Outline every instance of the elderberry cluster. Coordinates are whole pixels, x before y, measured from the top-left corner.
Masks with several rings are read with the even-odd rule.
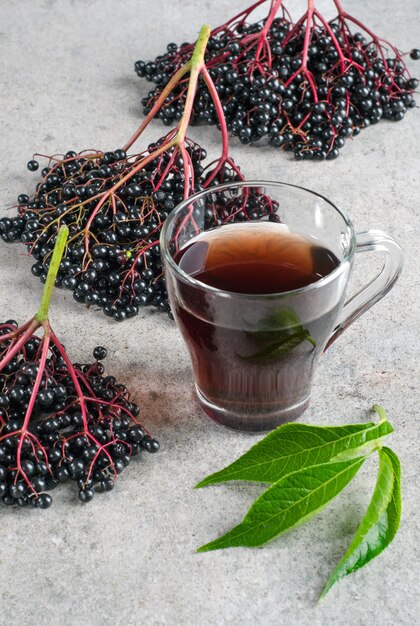
[[[52,347],[43,372],[41,386],[37,394],[27,432],[23,430],[24,421],[33,391],[34,382],[39,370],[39,356],[40,338],[31,335],[18,353],[0,372],[0,496],[4,505],[32,506],[47,509],[53,502],[48,492],[62,482],[73,481],[77,484],[80,501],[87,502],[93,499],[95,492],[111,491],[114,485],[114,480],[142,449],[152,454],[160,448],[158,442],[150,437],[137,422],[139,407],[131,401],[127,389],[112,376],[104,376],[104,368],[100,360],[106,356],[106,349],[98,345],[94,351],[95,363],[87,365],[74,364],[73,368],[83,395],[83,401],[64,360],[55,347]],[[0,337],[18,325],[10,319],[1,326]],[[0,348],[0,361],[10,343],[4,341]],[[87,425],[84,421],[82,403],[87,412]]]
[[[170,163],[172,154],[169,150],[150,162],[137,173],[129,175],[141,156],[130,160],[122,149],[93,155],[68,152],[63,160],[42,170],[42,178],[33,197],[23,194],[18,197],[18,216],[13,218],[5,217],[0,220],[0,234],[5,242],[23,242],[36,260],[31,272],[44,283],[60,223],[69,226],[69,242],[59,270],[55,285],[72,291],[74,299],[91,307],[98,307],[109,317],[122,321],[137,314],[141,306],[152,305],[162,311],[169,311],[160,256],[159,237],[162,225],[171,210],[183,199],[184,185],[183,163],[180,157]],[[206,151],[191,141],[187,148],[194,167],[194,178],[199,179],[203,171],[202,162],[206,157]],[[127,175],[129,176],[95,214],[96,208],[103,194],[114,187]],[[38,166],[38,161],[29,161],[28,168],[34,171]],[[159,142],[148,147],[149,152],[160,146]],[[86,232],[88,232],[88,249],[86,245]],[[164,174],[169,164],[170,170]]]
[[[264,21],[251,24],[241,23],[233,29],[227,26],[216,30],[217,34],[209,39],[206,55],[206,63],[222,103],[229,131],[239,137],[240,143],[247,144],[266,138],[272,146],[293,151],[296,159],[335,159],[346,140],[359,134],[361,130],[384,119],[394,121],[402,120],[407,110],[416,106],[412,93],[418,87],[418,80],[411,78],[399,52],[389,55],[378,39],[369,39],[359,32],[352,33],[341,17],[329,22],[327,28],[319,24],[312,26],[310,44],[307,50],[307,62],[303,68],[303,53],[305,46],[306,21],[294,25],[288,17],[279,17],[273,20],[266,36],[270,52],[261,59],[256,56],[258,38],[254,46],[249,44],[249,38],[263,29]],[[166,53],[149,62],[137,61],[134,66],[137,74],[158,85],[142,101],[145,115],[149,112],[172,75],[183,65],[191,51],[191,45],[169,43]],[[194,105],[191,123],[218,124],[217,110],[205,84],[201,79]],[[185,101],[187,84],[185,79],[178,83],[157,115],[168,126],[181,115]],[[411,58],[418,59],[417,50],[412,50]]]

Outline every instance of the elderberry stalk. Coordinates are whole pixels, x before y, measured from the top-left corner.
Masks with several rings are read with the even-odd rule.
[[[243,179],[242,174],[229,155],[227,130],[223,108],[204,61],[204,54],[210,31],[209,26],[203,26],[194,50],[155,103],[147,117],[121,150],[110,151],[68,152],[64,158],[50,158],[49,167],[42,169],[42,179],[32,197],[23,194],[18,197],[18,217],[0,219],[0,234],[5,242],[22,241],[35,259],[31,272],[45,282],[55,235],[62,224],[69,226],[69,240],[56,279],[56,284],[72,291],[75,300],[92,308],[99,309],[118,322],[135,316],[143,305],[152,305],[161,311],[169,311],[160,254],[159,237],[164,220],[178,203],[192,194],[214,184]],[[204,80],[208,87],[221,131],[221,156],[205,167],[206,150],[186,136],[194,104],[198,80]],[[183,80],[187,81],[185,102],[172,130],[139,153],[128,154],[135,142],[139,141],[145,128],[164,105],[171,88]],[[254,219],[271,211],[262,197],[250,197],[243,206],[217,204],[207,215],[208,223],[220,224],[228,220]],[[38,161],[28,163],[29,169],[36,170]],[[188,218],[193,224],[193,214]]]
[[[113,487],[115,478],[142,449],[154,453],[160,446],[138,422],[139,408],[131,399],[127,389],[112,376],[104,376],[104,368],[101,361],[106,355],[106,349],[99,345],[94,351],[95,363],[86,365],[72,364],[62,344],[52,329],[48,315],[51,296],[68,235],[68,227],[62,226],[57,236],[39,308],[35,316],[19,328],[13,319],[0,324],[0,494],[3,504],[47,508],[53,503],[48,491],[61,483],[71,479],[77,484],[80,500],[85,503],[92,499],[96,491],[110,491]],[[43,331],[41,337],[36,334],[37,330]]]
[[[295,159],[335,159],[347,140],[359,134],[361,130],[382,120],[401,121],[408,109],[416,107],[413,94],[419,82],[409,74],[404,55],[392,44],[376,36],[371,30],[345,11],[338,0],[333,0],[339,15],[328,22],[319,10],[315,0],[308,0],[306,12],[294,23],[281,0],[261,0],[212,31],[207,48],[206,65],[225,111],[228,130],[245,145],[266,138],[272,146],[293,151]],[[134,66],[137,74],[158,85],[143,100],[144,112],[148,113],[190,53],[191,45],[170,43],[164,54],[149,62],[137,61]],[[217,117],[207,85],[202,81],[199,85],[191,119],[192,123],[217,124]],[[158,115],[165,125],[178,118],[186,96],[185,79],[172,86],[171,97],[166,100]],[[269,7],[266,19],[252,22],[253,11],[266,3]],[[413,49],[410,54],[412,59],[420,58],[419,50]]]

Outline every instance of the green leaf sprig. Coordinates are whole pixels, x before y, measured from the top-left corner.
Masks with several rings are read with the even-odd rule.
[[[380,459],[375,490],[365,515],[346,553],[330,576],[321,595],[321,599],[338,580],[362,567],[382,552],[391,542],[397,531],[401,515],[401,475],[398,457],[390,448],[382,446],[383,439],[394,431],[382,407],[375,405],[374,409],[380,418],[379,422],[332,427],[324,427],[293,423],[283,425],[270,433],[238,459],[225,468],[209,476],[199,483],[197,487],[235,480],[253,481],[272,484],[253,504],[241,523],[217,539],[199,548],[200,552],[239,546],[252,547],[260,546],[283,533],[304,523],[327,505],[355,476],[367,457],[377,452]]]

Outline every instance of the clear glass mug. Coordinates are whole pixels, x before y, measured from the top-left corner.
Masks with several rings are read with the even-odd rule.
[[[250,431],[264,431],[298,418],[308,406],[314,372],[320,356],[345,329],[390,290],[401,272],[403,259],[399,245],[386,233],[374,229],[356,234],[349,216],[324,197],[310,190],[279,182],[249,181],[241,183],[229,183],[200,192],[181,203],[167,218],[161,233],[161,248],[168,293],[173,314],[190,352],[198,400],[203,410],[215,421],[229,428]],[[290,230],[310,239],[334,253],[340,263],[332,272],[305,287],[279,294],[251,295],[223,291],[198,281],[181,269],[176,260],[179,251],[201,232],[217,227],[209,223],[209,217],[217,204],[219,208],[234,202],[239,206],[251,194],[264,194],[274,202],[270,209]],[[379,250],[385,254],[384,264],[378,275],[355,295],[344,301],[355,253]],[[289,349],[277,351],[275,358],[252,360],[243,357],[244,347],[250,339],[258,346],[268,341],[270,345],[287,345]],[[260,219],[272,222],[273,218],[266,215]],[[230,228],[233,222],[228,222],[219,227]]]

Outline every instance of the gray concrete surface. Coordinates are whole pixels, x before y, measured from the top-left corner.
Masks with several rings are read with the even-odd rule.
[[[118,626],[145,623],[152,625],[318,626],[415,625],[419,615],[418,588],[419,527],[418,512],[418,349],[419,111],[411,111],[402,123],[376,126],[348,144],[339,160],[331,163],[295,163],[289,156],[260,147],[249,149],[233,141],[231,152],[248,176],[282,180],[316,189],[350,212],[358,230],[381,227],[396,237],[405,250],[406,264],[401,280],[390,295],[347,331],[323,359],[305,422],[324,424],[364,421],[373,402],[384,404],[396,429],[391,442],[402,461],[404,509],[400,532],[390,548],[367,567],[339,584],[319,607],[315,602],[327,575],[344,551],[366,507],[374,484],[375,460],[370,460],[356,479],[334,503],[310,523],[259,550],[240,549],[197,555],[195,549],[239,521],[260,488],[253,486],[220,486],[194,492],[194,483],[244,452],[257,438],[220,429],[202,414],[194,401],[190,365],[180,337],[172,323],[149,310],[121,326],[76,304],[69,293],[56,292],[51,319],[74,361],[88,359],[97,342],[109,346],[108,370],[127,382],[142,407],[144,421],[161,441],[161,453],[129,466],[113,492],[83,507],[69,488],[54,492],[54,506],[47,511],[0,509],[0,626]],[[123,0],[9,0],[0,3],[1,127],[0,203],[3,208],[12,204],[18,194],[33,189],[35,178],[24,166],[34,151],[49,154],[88,147],[115,148],[124,142],[141,118],[140,98],[149,87],[135,77],[131,67],[137,58],[152,58],[170,41],[190,39],[205,20],[215,25],[246,2],[182,0]],[[23,320],[35,311],[42,286],[29,272],[31,262],[22,247],[0,245],[0,317]],[[351,11],[403,49],[419,46],[418,1],[353,0]],[[214,153],[219,145],[215,129],[194,130],[191,134]],[[355,266],[360,283],[372,274],[374,263],[365,254]],[[151,127],[145,140],[159,137],[163,129],[157,122]],[[318,3],[329,16],[332,5],[325,0]],[[304,4],[289,3],[296,15]]]

